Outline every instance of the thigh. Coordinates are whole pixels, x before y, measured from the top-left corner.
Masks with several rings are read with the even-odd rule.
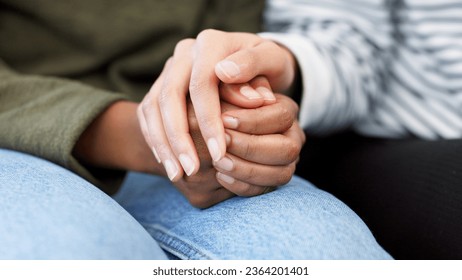
[[[69,171],[47,161],[16,152],[0,149],[0,259],[151,259],[166,258],[164,254],[157,244],[141,225],[111,198],[95,187]]]
[[[313,182],[318,186],[336,195],[362,217],[380,242],[395,258],[406,259],[462,259],[462,175],[462,140],[441,140],[437,141],[409,140],[387,140],[361,137],[353,134],[346,134],[324,139],[309,139],[302,153],[300,162],[297,168],[297,174]]]
[[[377,243],[372,235],[360,218],[345,205],[331,195],[316,188],[300,178],[295,178],[288,184],[264,195],[249,198],[235,197],[207,209],[198,209],[191,206],[169,181],[160,177],[136,173],[131,173],[115,198],[125,208],[144,226],[166,251],[182,259],[386,259],[390,257]]]

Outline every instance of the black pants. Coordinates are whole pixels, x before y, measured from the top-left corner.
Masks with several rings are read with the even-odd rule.
[[[338,136],[322,139],[312,138],[308,135],[296,173],[323,189],[333,194],[350,206],[367,224],[381,245],[396,259],[462,259],[462,139],[456,140],[427,141],[419,140],[387,140],[361,137],[353,134],[344,134]]]

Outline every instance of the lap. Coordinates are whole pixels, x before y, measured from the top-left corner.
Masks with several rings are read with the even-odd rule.
[[[0,149],[0,220],[2,225],[0,229],[0,259],[149,259],[166,258],[164,254],[157,244],[135,219],[130,215],[111,198],[89,183],[67,170],[44,160],[16,152]]]
[[[236,197],[210,208],[202,210],[192,207],[168,180],[157,176],[135,173],[130,173],[119,193],[114,196],[117,202],[92,185],[67,170],[41,159],[15,152],[0,149],[0,217],[2,224],[0,231],[0,258],[7,259],[145,259],[166,258],[158,245],[176,257],[190,259],[383,259],[390,257],[378,244],[362,220],[344,204],[331,195],[296,177],[288,184],[271,193],[251,198]]]
[[[122,188],[114,198],[144,226],[165,250],[180,258],[193,259],[385,259],[390,257],[377,243],[368,229],[359,217],[344,204],[331,195],[316,188],[307,182],[296,177],[288,184],[268,194],[249,198],[235,197],[212,207],[203,210],[192,207],[187,201],[166,179],[144,174],[130,173]]]

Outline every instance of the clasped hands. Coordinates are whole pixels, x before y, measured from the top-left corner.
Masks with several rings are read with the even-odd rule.
[[[195,39],[187,39],[177,43],[173,56],[167,61],[162,72],[140,104],[122,100],[113,103],[85,129],[76,143],[73,152],[76,158],[84,164],[102,168],[128,170],[162,175],[166,175],[195,207],[205,208],[236,195],[243,196],[255,196],[266,192],[289,181],[294,173],[296,164],[305,136],[297,121],[298,107],[289,97],[272,92],[283,92],[292,86],[296,70],[296,62],[289,50],[254,34],[244,33],[229,33],[213,30],[205,30]]]
[[[173,56],[167,61],[162,72],[138,107],[137,116],[145,140],[153,152],[159,164],[162,164],[168,177],[195,207],[205,208],[236,195],[243,196],[254,196],[267,192],[272,188],[286,183],[291,179],[305,136],[297,121],[298,107],[289,97],[272,92],[284,92],[293,84],[296,68],[295,59],[287,49],[254,34],[244,33],[230,33],[213,30],[205,30],[195,39],[184,39],[177,44]]]

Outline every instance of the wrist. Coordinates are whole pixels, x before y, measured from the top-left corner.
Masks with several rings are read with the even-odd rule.
[[[150,149],[144,140],[136,115],[137,104],[129,101],[119,101],[112,104],[93,121],[82,134],[75,146],[74,150],[74,154],[82,163],[102,168],[128,170],[144,172],[157,173],[160,169]]]

